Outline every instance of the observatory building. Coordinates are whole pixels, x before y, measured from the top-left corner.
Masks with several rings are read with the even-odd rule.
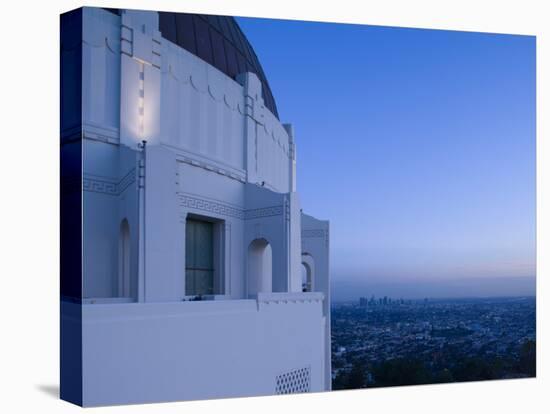
[[[82,7],[61,16],[61,399],[85,406],[266,395],[329,390],[331,386],[330,334],[329,223],[302,213],[296,187],[296,139],[291,125],[281,123],[270,86],[253,48],[232,17]]]

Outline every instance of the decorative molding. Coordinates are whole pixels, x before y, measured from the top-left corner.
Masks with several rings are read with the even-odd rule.
[[[290,141],[288,133],[280,122],[265,105],[260,94],[257,98],[250,96],[245,86],[226,75],[213,70],[211,74],[202,70],[201,65],[206,64],[198,58],[184,49],[164,39],[162,45],[163,53],[168,57],[162,63],[160,68],[163,75],[171,76],[175,80],[192,88],[201,94],[206,95],[216,103],[223,104],[232,111],[240,113],[244,118],[248,118],[265,131],[266,135],[278,145],[287,158],[290,158]],[[153,57],[157,56],[153,51]]]
[[[182,193],[178,193],[179,203],[180,206],[204,211],[224,216],[232,217],[243,220],[255,219],[282,215],[283,211],[283,207],[282,205],[253,209],[243,209],[216,201],[212,200],[207,200],[195,197]]]
[[[157,69],[161,69],[161,43],[160,38],[153,36],[152,41],[152,66],[156,67]]]
[[[135,168],[131,170],[119,181],[117,185],[117,189],[119,194],[123,193],[131,184],[135,182],[136,175],[135,172]]]
[[[93,48],[103,48],[103,47],[108,50],[112,53],[116,53],[115,48],[116,47],[111,46],[111,44],[115,45],[116,44],[112,39],[109,44],[109,38],[108,36],[104,36],[99,44],[95,44],[88,40],[84,39],[82,40],[82,44]]]
[[[95,141],[100,142],[106,144],[118,146],[120,143],[119,139],[108,138],[104,136],[94,135],[84,134],[83,139],[90,141]]]
[[[117,183],[103,179],[83,178],[83,191],[101,193],[111,195],[118,195],[117,190]]]
[[[309,303],[322,302],[324,299],[324,294],[321,292],[281,292],[265,293],[259,292],[257,298],[258,306],[262,305],[296,303]]]
[[[83,191],[93,192],[117,196],[123,193],[131,184],[135,182],[135,168],[132,168],[120,181],[116,182],[114,179],[85,176],[82,181],[82,187]]]
[[[133,53],[133,28],[129,26],[128,19],[124,19],[125,15],[122,19],[121,26],[121,53],[132,57]]]
[[[324,242],[327,249],[328,249],[329,243],[329,230],[327,229],[304,229],[306,230],[302,230],[301,234],[302,238],[302,252],[304,249],[304,239],[307,238],[320,238],[324,239]]]
[[[322,238],[326,237],[328,232],[326,230],[322,229],[307,229],[301,231],[302,238]]]
[[[290,201],[287,196],[286,198],[285,196],[284,202],[285,214],[285,218],[287,222],[290,222],[290,217],[291,213],[290,208]]]
[[[282,215],[283,211],[283,206],[279,205],[278,206],[274,206],[262,208],[245,210],[245,220],[260,218],[276,216]]]
[[[118,128],[112,127],[108,127],[92,123],[88,121],[84,121],[82,125],[82,130],[83,138],[91,140],[103,142],[113,144],[119,144],[120,141],[119,136],[119,132]]]
[[[185,207],[209,212],[225,216],[233,217],[239,219],[244,219],[244,210],[239,208],[230,206],[219,202],[211,201],[189,196],[179,193],[179,204],[181,207]]]
[[[120,52],[143,63],[150,65],[155,68],[160,69],[162,57],[162,42],[160,32],[149,26],[150,23],[144,24],[138,21],[132,21],[132,12],[124,11],[121,15],[120,46]]]

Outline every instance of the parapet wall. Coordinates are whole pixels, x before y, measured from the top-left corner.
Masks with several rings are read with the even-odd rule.
[[[82,365],[85,380],[83,386],[83,406],[91,406],[131,403],[268,395],[290,391],[307,391],[316,392],[324,390],[325,325],[322,311],[323,295],[319,293],[272,294],[261,295],[257,300],[201,301],[170,303],[82,305],[83,334]]]

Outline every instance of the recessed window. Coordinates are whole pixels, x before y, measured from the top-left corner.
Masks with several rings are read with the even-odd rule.
[[[313,257],[308,253],[302,253],[302,264],[301,268],[302,290],[304,292],[309,292],[314,291],[315,265]]]
[[[186,254],[185,289],[186,295],[205,295],[214,293],[214,223],[196,219],[188,218],[186,224]]]
[[[118,291],[118,297],[132,297],[131,286],[131,276],[130,245],[130,233],[128,221],[125,218],[121,223],[120,227],[119,242],[119,268]]]

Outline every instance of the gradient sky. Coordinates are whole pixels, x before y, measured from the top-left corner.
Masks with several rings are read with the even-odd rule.
[[[239,24],[251,42],[261,62],[275,96],[281,120],[294,124],[297,144],[298,187],[304,212],[331,221],[331,275],[336,296],[366,294],[402,296],[477,296],[534,294],[535,246],[535,37],[260,19],[238,18]]]

